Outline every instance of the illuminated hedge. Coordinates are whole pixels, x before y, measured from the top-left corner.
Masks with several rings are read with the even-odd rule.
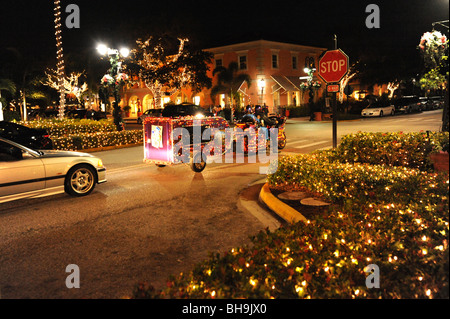
[[[327,153],[280,158],[278,172],[268,177],[272,186],[284,184],[301,187],[306,186],[341,204],[332,206],[326,214],[319,214],[306,224],[302,222],[283,227],[273,232],[261,232],[253,238],[252,245],[233,249],[222,255],[214,254],[206,261],[196,266],[194,271],[170,278],[165,289],[158,291],[143,283],[136,288],[134,298],[449,298],[449,260],[448,237],[449,227],[448,174],[432,174],[408,168],[341,163],[330,161]],[[380,288],[367,288],[365,284],[366,274],[363,269],[370,264],[376,264],[380,270]]]
[[[86,119],[66,119],[62,120],[54,119],[46,119],[42,120],[37,120],[26,122],[19,122],[19,124],[27,126],[31,128],[36,128],[45,129],[52,138],[66,136],[71,135],[100,132],[112,132],[116,131],[116,127],[112,121],[108,120],[103,120],[97,121]]]
[[[142,143],[143,139],[143,134],[142,130],[134,130],[128,131],[124,130],[124,131],[89,133],[52,138],[54,149],[59,150],[78,150],[98,148],[112,146],[128,145]]]
[[[432,164],[429,157],[430,153],[438,151],[443,149],[448,151],[449,139],[449,132],[422,132],[404,133],[400,132],[394,133],[364,133],[360,132],[343,136],[336,151],[337,158],[341,161],[351,163],[359,163],[380,164],[394,166],[403,166],[425,170],[432,170]]]

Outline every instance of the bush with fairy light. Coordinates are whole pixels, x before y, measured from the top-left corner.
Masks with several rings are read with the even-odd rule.
[[[47,119],[38,121],[20,122],[18,123],[33,128],[45,129],[48,133],[53,143],[54,150],[78,150],[98,148],[112,146],[129,145],[142,143],[143,138],[143,134],[142,130],[131,130],[117,131],[116,125],[111,120],[103,120],[97,121],[86,119],[66,119],[62,120],[56,119]]]
[[[149,285],[142,283],[135,290],[134,298],[350,298],[449,298],[449,249],[448,244],[449,222],[449,182],[447,173],[437,174],[410,167],[390,165],[386,162],[381,165],[367,164],[364,157],[358,157],[358,161],[349,161],[347,152],[338,150],[317,152],[309,155],[285,156],[279,159],[277,173],[268,176],[268,182],[272,188],[289,186],[290,189],[305,189],[320,194],[324,199],[333,203],[327,212],[314,216],[308,221],[282,227],[273,232],[266,230],[253,237],[251,245],[232,249],[222,254],[215,253],[206,261],[197,265],[193,271],[170,277],[166,288],[158,291]],[[367,275],[363,269],[370,264],[376,264],[380,270],[380,288],[367,288],[365,282]],[[358,140],[352,147],[356,147],[369,143]],[[349,136],[345,149],[351,144]],[[395,147],[389,153],[401,150]],[[395,158],[403,156],[391,154]],[[366,135],[363,140],[371,138]]]

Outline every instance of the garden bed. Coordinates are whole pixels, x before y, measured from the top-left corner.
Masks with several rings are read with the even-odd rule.
[[[295,187],[286,185],[284,186],[274,186],[270,187],[271,193],[281,201],[286,204],[298,211],[302,215],[307,219],[313,219],[319,216],[325,217],[330,207],[317,207],[309,205],[303,205],[300,200],[291,200],[277,197],[281,194],[288,192],[301,192],[305,193],[305,198],[315,198],[319,199],[324,200],[322,195],[311,191],[304,187]]]

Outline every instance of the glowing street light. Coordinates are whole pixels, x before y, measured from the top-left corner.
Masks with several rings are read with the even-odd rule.
[[[120,90],[122,86],[128,77],[124,74],[121,73],[121,68],[122,62],[120,61],[120,57],[125,58],[129,57],[130,51],[128,48],[124,47],[120,48],[120,50],[110,48],[104,44],[98,44],[96,48],[99,54],[103,56],[108,55],[111,67],[108,73],[103,77],[102,81],[103,87],[109,87],[112,91],[115,100],[113,104],[113,112],[114,122],[118,130],[121,131],[123,128],[123,124],[122,117],[119,105],[120,99]],[[103,92],[108,92],[108,89]],[[109,96],[109,93],[106,94]]]

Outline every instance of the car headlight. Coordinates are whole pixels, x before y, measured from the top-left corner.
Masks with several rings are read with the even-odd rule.
[[[195,115],[195,118],[200,119],[204,118],[204,115],[200,113],[199,113]]]

